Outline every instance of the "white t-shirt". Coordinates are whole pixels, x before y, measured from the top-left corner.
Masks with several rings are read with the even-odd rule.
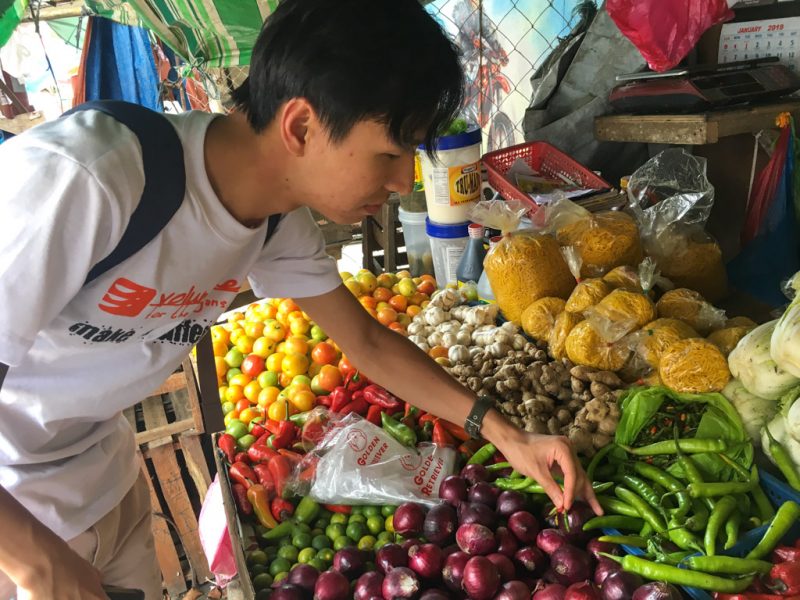
[[[0,146],[0,362],[11,366],[0,391],[0,484],[55,533],[68,540],[91,526],[118,503],[137,478],[134,435],[121,411],[146,397],[166,379],[235,296],[246,276],[260,297],[307,297],[326,293],[341,284],[334,261],[325,254],[324,239],[307,208],[287,214],[265,248],[266,221],[259,229],[247,228],[230,215],[213,192],[204,165],[204,138],[213,116],[199,111],[170,117],[184,145],[187,188],[183,204],[164,230],[138,253],[84,287],[88,270],[115,248],[141,196],[144,181],[138,140],[128,129],[110,117],[92,110],[44,124]]]

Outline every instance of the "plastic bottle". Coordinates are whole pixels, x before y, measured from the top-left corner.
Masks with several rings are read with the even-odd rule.
[[[477,289],[479,299],[488,302],[495,302],[495,298],[492,290],[485,269],[481,275],[478,282]],[[490,239],[490,250],[501,240],[501,236],[497,236]]]
[[[457,270],[457,281],[462,284],[471,281],[477,283],[483,271],[483,262],[486,252],[484,245],[484,228],[481,224],[471,223],[468,227],[469,241],[459,263]]]

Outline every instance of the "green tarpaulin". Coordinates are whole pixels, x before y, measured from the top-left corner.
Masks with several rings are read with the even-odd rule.
[[[27,0],[0,0],[0,47],[2,47],[9,39],[13,31],[20,21],[27,6]]]
[[[87,6],[97,13],[127,24],[138,24],[147,28],[192,65],[209,67],[229,67],[249,64],[252,48],[263,21],[277,6],[279,0],[87,0]]]

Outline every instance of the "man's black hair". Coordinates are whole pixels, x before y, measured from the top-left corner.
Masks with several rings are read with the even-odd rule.
[[[295,97],[305,97],[317,112],[333,141],[342,140],[358,121],[372,119],[387,123],[391,138],[406,147],[423,141],[429,148],[438,131],[449,124],[461,107],[463,95],[463,73],[458,60],[458,51],[437,23],[416,0],[284,0],[266,21],[253,50],[248,79],[232,93],[235,105],[246,114],[251,127],[257,132],[263,131],[272,121],[283,103]],[[419,139],[420,130],[425,132],[424,139]]]

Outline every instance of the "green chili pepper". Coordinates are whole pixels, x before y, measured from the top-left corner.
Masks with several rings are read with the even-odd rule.
[[[640,536],[646,538],[653,535],[654,531],[652,527],[649,523],[645,522],[641,529],[639,533]]]
[[[603,509],[609,512],[630,517],[638,517],[639,513],[636,509],[616,498],[612,498],[604,496],[597,496],[597,499]]]
[[[595,493],[601,493],[615,486],[613,482],[595,482],[591,484]],[[526,487],[522,488],[522,491],[532,494],[544,494],[546,493],[543,487],[537,483],[534,482]],[[563,489],[563,485],[559,484],[562,489]],[[514,489],[520,489],[515,487]]]
[[[586,469],[587,478],[591,481],[594,480],[594,474],[597,467],[601,461],[616,445],[612,443],[602,448],[593,456]]]
[[[692,550],[702,552],[703,548],[696,536],[685,528],[678,520],[673,518],[668,523],[668,536],[670,540],[680,548],[684,550]]]
[[[765,561],[724,556],[717,556],[713,557],[705,556],[691,556],[685,559],[684,564],[693,570],[713,573],[735,575],[746,575],[754,573],[765,574],[769,572],[773,565]]]
[[[466,464],[483,464],[493,457],[497,451],[497,448],[491,443],[487,443],[475,452]]]
[[[760,542],[746,556],[745,558],[760,559],[768,555],[794,524],[800,517],[800,505],[793,501],[786,501],[779,508]]]
[[[646,548],[647,544],[647,540],[640,536],[624,535],[605,535],[599,537],[597,541],[640,548]]]
[[[679,585],[726,593],[737,593],[746,590],[751,584],[753,580],[752,576],[735,579],[728,579],[665,564],[660,564],[632,555],[627,555],[622,558],[603,554],[605,556],[622,564],[624,570],[637,574],[646,579],[657,581],[663,581]]]
[[[709,517],[709,510],[703,502],[699,501],[694,501],[692,504],[692,514],[686,521],[685,527],[694,532],[702,531],[706,528]]]
[[[405,446],[413,447],[416,446],[417,438],[416,434],[414,430],[382,411],[381,415],[382,427],[393,437],[399,442]]]
[[[666,553],[667,554],[662,553],[661,557],[656,558],[655,562],[668,564],[673,565],[677,565],[679,564],[694,553],[693,551],[676,551],[678,552]]]
[[[608,528],[633,531],[639,531],[644,523],[641,518],[619,515],[606,515],[604,516],[591,518],[583,525],[583,531]]]
[[[727,445],[724,440],[693,438],[687,438],[689,439],[667,440],[636,448],[628,446],[621,446],[629,453],[638,456],[649,456],[671,454],[678,454],[677,446],[680,445],[680,450],[686,453],[693,454],[715,452],[722,452],[727,449]]]
[[[269,530],[262,535],[262,538],[266,540],[278,540],[291,534],[295,524],[293,521],[288,520],[282,522],[275,527]]]
[[[634,461],[633,466],[634,470],[637,474],[663,486],[674,495],[678,505],[673,514],[679,519],[687,515],[691,507],[691,503],[689,495],[684,486],[678,480],[668,473],[658,467],[639,461]]]
[[[666,525],[661,517],[646,502],[633,492],[622,486],[615,487],[615,494],[622,500],[635,508],[643,519],[657,532],[661,534],[666,533]]]
[[[727,495],[751,492],[754,488],[758,486],[758,472],[755,464],[751,469],[750,480],[745,482],[731,481],[733,482],[693,483],[688,486],[687,490],[692,498],[725,496]]]
[[[320,512],[321,508],[319,504],[307,496],[306,496],[301,499],[296,508],[294,514],[295,520],[299,523],[309,523],[313,521]]]
[[[736,501],[734,497],[729,495],[722,498],[716,505],[709,518],[704,538],[705,553],[709,556],[715,555],[716,551],[716,539],[720,531],[730,516],[736,508]]]
[[[792,459],[783,445],[774,438],[769,427],[765,427],[769,440],[769,451],[776,465],[784,476],[791,487],[796,490],[800,490],[800,477]]]
[[[750,472],[743,466],[724,453],[718,453],[717,456],[732,468],[745,480],[749,480],[750,476]]]
[[[519,479],[503,478],[496,479],[493,485],[503,490],[521,490],[535,483],[535,479],[528,477]]]
[[[639,478],[628,475],[623,475],[621,479],[627,486],[627,487],[635,492],[643,499],[654,509],[660,512],[661,510],[661,498],[649,485]]]
[[[775,509],[763,490],[760,485],[757,486],[750,492],[756,506],[757,515],[763,524],[764,523],[770,521],[775,515]]]
[[[524,477],[522,473],[521,473],[515,469],[514,469],[509,476],[510,479],[519,479]]]
[[[511,468],[510,463],[506,462],[501,462],[499,463],[495,463],[491,465],[486,466],[486,469],[491,472],[498,471],[506,469]]]
[[[724,549],[727,550],[733,547],[738,540],[739,536],[740,525],[742,520],[742,512],[738,510],[735,510],[726,523],[725,526],[726,541],[724,545]]]

